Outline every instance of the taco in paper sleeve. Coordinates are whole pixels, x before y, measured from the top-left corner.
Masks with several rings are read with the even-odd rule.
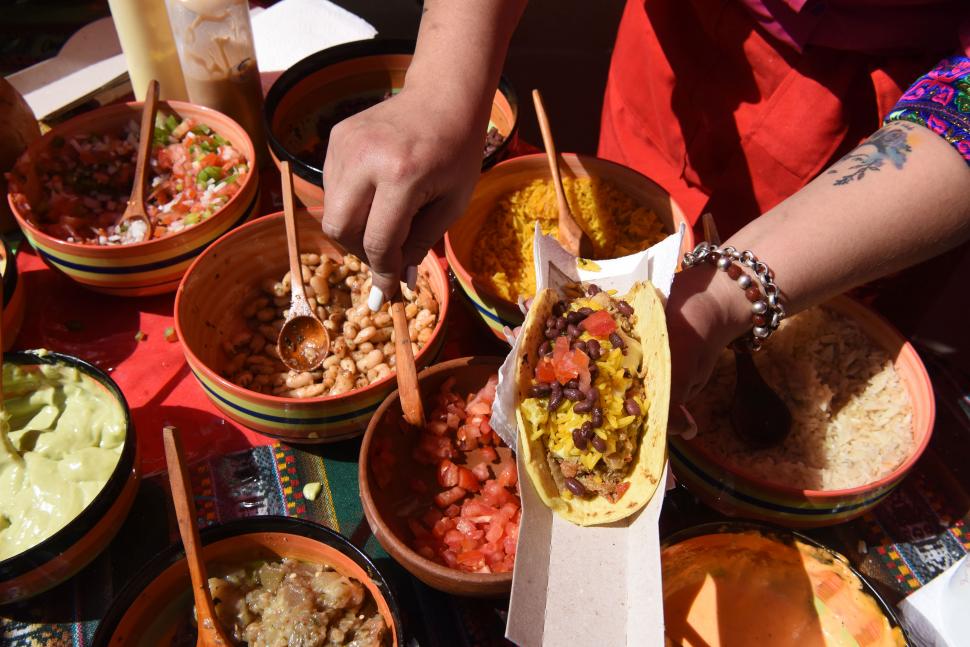
[[[670,358],[663,302],[655,286],[640,281],[622,298],[593,286],[568,285],[560,292],[546,288],[535,298],[522,329],[522,338],[516,366],[516,412],[519,434],[519,452],[533,484],[545,504],[563,518],[582,526],[610,523],[632,515],[647,504],[658,487],[666,457],[666,430],[670,391]]]

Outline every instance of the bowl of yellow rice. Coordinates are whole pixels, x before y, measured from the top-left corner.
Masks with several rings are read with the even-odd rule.
[[[534,296],[533,233],[537,220],[544,234],[554,236],[558,234],[558,207],[545,154],[533,154],[506,160],[482,175],[466,210],[445,234],[445,251],[448,262],[469,303],[492,332],[504,340],[503,326],[519,326],[524,319],[517,302]],[[682,222],[687,225],[682,251],[694,248],[692,232],[682,211],[669,194],[653,181],[628,167],[590,156],[563,153],[560,163],[567,200],[578,223],[592,242],[594,260],[616,258],[644,250],[676,231]]]

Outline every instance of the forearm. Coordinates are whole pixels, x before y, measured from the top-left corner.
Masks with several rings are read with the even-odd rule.
[[[970,238],[970,168],[958,152],[938,135],[921,126],[906,122],[895,122],[877,131],[871,138],[795,194],[724,242],[741,250],[750,249],[773,270],[790,314],[824,301],[851,288],[930,258]],[[750,327],[750,309],[736,286],[730,286],[737,293],[729,301],[726,324],[739,334]]]
[[[422,91],[435,98],[438,105],[445,105],[478,133],[487,119],[510,39],[526,4],[526,0],[426,0],[424,7],[415,54],[406,78],[405,89]]]

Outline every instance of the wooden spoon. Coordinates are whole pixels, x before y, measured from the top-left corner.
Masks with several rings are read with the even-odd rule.
[[[330,350],[330,338],[328,332],[308,303],[302,278],[297,227],[295,221],[292,179],[288,162],[284,161],[281,166],[284,214],[290,270],[291,286],[291,305],[277,341],[277,349],[283,363],[292,370],[302,372],[310,371],[320,366]]]
[[[574,219],[564,192],[558,161],[558,157],[549,122],[539,90],[534,89],[532,94],[539,125],[551,172],[556,193],[559,211],[558,228],[558,238],[563,247],[574,256],[586,258],[591,258],[593,254],[592,243]]]
[[[736,364],[736,387],[730,415],[730,420],[735,434],[748,445],[757,449],[766,449],[777,445],[784,441],[791,431],[792,417],[783,399],[768,385],[760,374],[753,359],[751,353],[738,351],[733,348]],[[720,239],[711,213],[705,213],[702,218],[705,239],[716,245],[720,245]]]
[[[418,386],[417,373],[410,340],[404,302],[400,293],[393,299],[390,306],[394,327],[396,364],[395,369],[398,384],[398,388],[405,420],[414,427],[423,428],[425,424],[425,416],[420,392]]]
[[[170,484],[180,533],[191,577],[198,629],[197,647],[226,647],[233,644],[215,614],[214,606],[208,586],[208,579],[202,553],[202,549],[196,522],[196,511],[190,487],[190,480],[180,437],[175,427],[167,426],[163,430],[163,439]]]
[[[147,213],[144,200],[144,190],[146,183],[150,157],[154,136],[154,124],[158,106],[159,83],[153,79],[149,84],[142,111],[134,179],[131,193],[124,213],[118,224],[119,228],[127,224],[123,238],[125,242],[132,243],[150,240],[153,232],[153,224]]]

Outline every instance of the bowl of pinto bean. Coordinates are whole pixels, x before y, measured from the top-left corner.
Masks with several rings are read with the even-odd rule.
[[[393,324],[386,303],[374,314],[365,306],[371,283],[369,268],[350,255],[335,261],[336,249],[322,232],[318,221],[306,210],[297,210],[303,276],[308,299],[331,336],[330,353],[319,370],[300,373],[286,369],[278,357],[275,344],[291,300],[283,213],[272,214],[243,225],[220,238],[191,265],[177,291],[175,305],[175,326],[190,368],[207,395],[226,416],[251,429],[289,443],[333,442],[360,435],[382,401],[396,388]],[[437,255],[430,251],[419,267],[417,287],[405,304],[413,350],[419,370],[435,361],[444,341],[443,329],[449,301],[449,283]]]

